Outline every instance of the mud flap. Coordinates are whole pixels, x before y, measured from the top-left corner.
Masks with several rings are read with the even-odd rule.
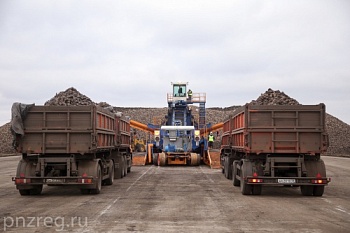
[[[79,160],[78,167],[78,176],[91,176],[95,179],[93,179],[93,184],[89,185],[82,185],[81,187],[84,189],[91,189],[95,188],[96,182],[96,180],[98,176],[97,172],[97,168],[99,165],[99,160],[87,161],[83,160]]]

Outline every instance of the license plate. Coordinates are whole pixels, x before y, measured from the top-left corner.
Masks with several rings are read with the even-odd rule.
[[[294,179],[278,179],[278,183],[287,184],[291,184],[296,183],[296,180]]]
[[[46,183],[63,183],[66,181],[63,179],[46,179]]]

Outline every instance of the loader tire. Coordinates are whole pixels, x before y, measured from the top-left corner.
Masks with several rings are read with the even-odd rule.
[[[158,165],[161,166],[165,166],[166,164],[166,158],[167,160],[166,155],[165,153],[159,153],[158,161]]]
[[[200,157],[199,155],[195,153],[191,153],[191,166],[198,166],[200,163]]]

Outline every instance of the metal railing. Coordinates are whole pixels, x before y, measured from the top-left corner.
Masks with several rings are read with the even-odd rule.
[[[193,93],[191,98],[187,95],[185,99],[186,99],[186,101],[194,103],[205,103],[206,101],[206,93]],[[167,99],[168,103],[173,102],[174,100],[174,98],[177,99],[177,98],[182,99],[185,97],[174,97],[173,95],[173,93],[167,93]]]

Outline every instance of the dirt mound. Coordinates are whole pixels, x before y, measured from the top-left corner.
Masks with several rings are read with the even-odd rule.
[[[347,124],[335,117],[329,114],[326,114],[326,127],[329,137],[329,147],[326,153],[324,154],[329,155],[334,155],[341,156],[350,155],[350,125]]]
[[[50,100],[46,101],[44,105],[55,106],[69,106],[74,105],[72,106],[91,105],[95,103],[88,97],[82,94],[73,87],[71,87],[66,90],[61,92],[57,94],[52,98]]]
[[[269,88],[266,92],[260,95],[256,100],[253,100],[252,99],[251,104],[260,105],[299,105],[299,102],[296,100],[290,97],[283,92],[276,90],[276,91]]]
[[[0,154],[12,154],[16,152],[12,146],[12,144],[13,138],[10,129],[10,123],[8,123],[0,127]]]

